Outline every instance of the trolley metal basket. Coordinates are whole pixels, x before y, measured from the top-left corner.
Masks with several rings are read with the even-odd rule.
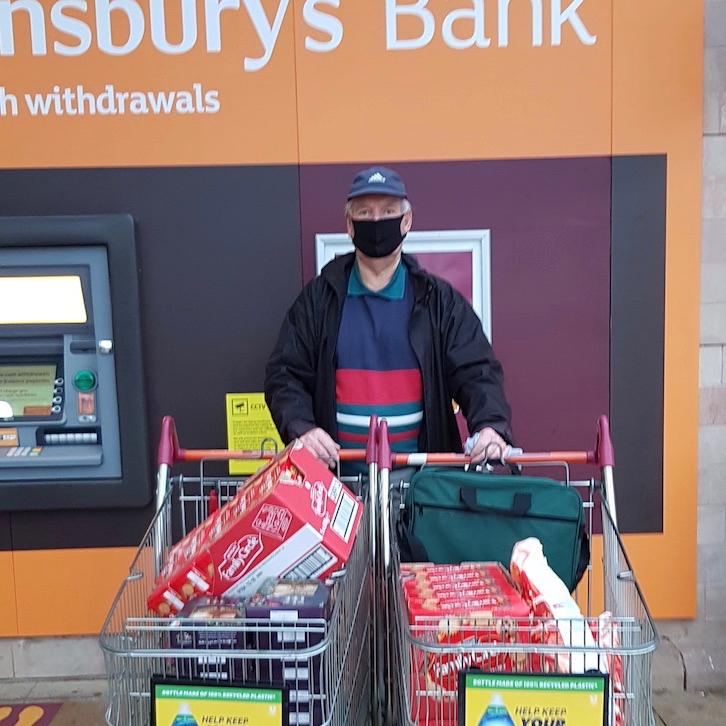
[[[596,506],[601,512],[603,589],[604,608],[611,616],[599,619],[593,612],[593,565],[592,561],[576,596],[584,617],[564,620],[532,617],[522,622],[501,618],[467,621],[467,641],[455,643],[460,638],[452,637],[462,620],[435,618],[410,624],[400,574],[400,559],[396,538],[390,535],[396,515],[390,494],[406,484],[391,478],[391,467],[433,463],[463,465],[469,460],[461,455],[390,454],[385,420],[380,423],[378,438],[379,495],[381,515],[380,540],[383,577],[388,586],[382,594],[383,611],[377,639],[389,652],[386,706],[382,721],[412,726],[422,724],[451,726],[457,722],[457,671],[471,669],[494,673],[535,673],[549,670],[575,674],[594,670],[610,674],[609,719],[610,726],[653,726],[654,720],[651,702],[651,658],[659,642],[657,633],[618,532],[613,493],[613,459],[607,419],[603,416],[598,423],[598,441],[594,452],[519,453],[508,457],[507,464],[528,465],[559,464],[565,467],[565,486],[581,486],[591,536]],[[594,480],[577,482],[569,480],[569,464],[593,464],[602,469],[603,484]],[[554,629],[562,636],[554,645],[539,636]],[[502,637],[491,638],[492,629]]]
[[[246,482],[241,478],[206,475],[204,465],[214,460],[270,458],[270,453],[214,450],[187,450],[179,448],[172,419],[164,419],[159,455],[157,510],[101,629],[100,642],[104,654],[109,686],[109,704],[106,715],[108,726],[144,726],[150,722],[150,690],[152,676],[174,679],[192,676],[216,684],[233,681],[265,687],[276,674],[284,673],[290,688],[289,723],[340,726],[367,722],[369,716],[370,690],[369,616],[371,600],[369,507],[365,507],[354,549],[345,569],[334,576],[332,586],[333,608],[331,618],[280,622],[242,618],[205,624],[190,619],[150,617],[146,601],[170,546],[208,516],[210,495],[224,505]],[[171,465],[184,461],[200,461],[199,476],[171,476]],[[214,648],[200,647],[199,632],[212,628],[216,635]],[[274,648],[273,643],[284,643],[284,649]]]

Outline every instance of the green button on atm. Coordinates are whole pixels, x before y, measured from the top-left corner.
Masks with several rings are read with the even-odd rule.
[[[94,372],[89,370],[78,370],[73,378],[74,387],[79,391],[84,392],[88,392],[92,390],[96,387],[97,380]]]

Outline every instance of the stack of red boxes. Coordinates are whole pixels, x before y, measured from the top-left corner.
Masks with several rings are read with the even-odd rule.
[[[362,513],[362,503],[309,451],[298,443],[287,448],[269,465],[256,474],[234,498],[171,548],[164,567],[147,602],[149,609],[162,616],[178,614],[190,598],[202,595],[242,599],[256,591],[264,579],[282,576],[292,579],[324,578],[345,565],[351,553]]]
[[[427,563],[401,564],[403,586],[412,637],[417,641],[445,647],[442,651],[425,651],[415,648],[412,660],[412,716],[417,724],[456,724],[456,690],[459,671],[474,668],[492,672],[514,672],[522,670],[522,657],[511,653],[492,652],[486,645],[528,642],[530,610],[499,563],[464,563],[460,565],[435,565]],[[465,652],[459,652],[448,646],[465,646]]]

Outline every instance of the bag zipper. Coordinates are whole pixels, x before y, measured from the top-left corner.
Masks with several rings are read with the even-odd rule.
[[[454,505],[447,505],[438,503],[434,504],[416,502],[415,506],[418,510],[419,516],[423,516],[424,508],[429,508],[460,512],[473,515],[480,514],[485,514],[495,516],[499,515],[504,516],[510,516],[517,519],[518,515],[511,513],[493,511],[481,513],[472,511],[462,506]],[[557,521],[571,523],[576,523],[580,521],[580,518],[568,518],[560,516],[532,513],[528,512],[518,518],[526,518],[541,519],[551,521]]]

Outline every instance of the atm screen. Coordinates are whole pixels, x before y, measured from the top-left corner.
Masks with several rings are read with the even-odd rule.
[[[83,324],[87,322],[87,311],[84,299],[80,275],[60,275],[14,276],[0,274],[0,325],[71,324]]]
[[[56,376],[57,366],[51,362],[42,364],[18,364],[10,365],[0,364],[0,409],[5,412],[0,414],[2,418],[31,416],[36,417],[50,416]]]

